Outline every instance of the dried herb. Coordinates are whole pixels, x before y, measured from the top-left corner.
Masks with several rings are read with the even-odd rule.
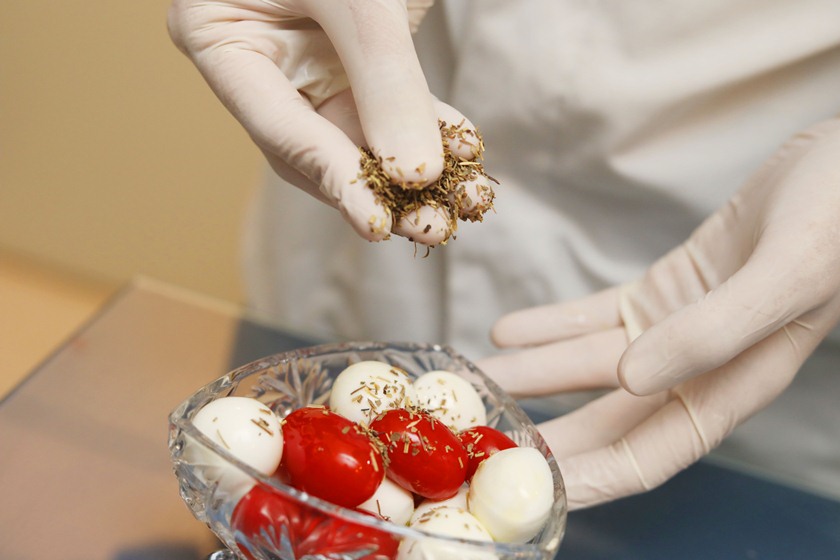
[[[495,195],[490,183],[499,183],[485,172],[482,162],[484,149],[483,139],[478,132],[464,127],[464,123],[450,125],[440,120],[439,125],[444,143],[444,165],[441,177],[435,182],[425,187],[403,180],[396,182],[382,168],[383,160],[365,148],[361,148],[361,177],[373,191],[376,198],[391,214],[395,224],[409,214],[424,206],[445,210],[449,218],[447,238],[443,245],[457,229],[457,220],[482,221],[485,211],[492,209]],[[474,204],[465,190],[464,183],[474,180],[484,176],[487,180],[482,193],[485,204]],[[465,159],[454,155],[447,145],[448,141],[459,142],[471,146],[473,159]],[[416,171],[421,174],[425,167],[424,163]],[[431,227],[427,224],[423,232],[427,234]],[[372,217],[371,228],[377,227]]]

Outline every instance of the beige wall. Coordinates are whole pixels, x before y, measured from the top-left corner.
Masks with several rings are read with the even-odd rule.
[[[32,257],[108,283],[120,284],[138,272],[232,301],[242,299],[238,267],[239,229],[248,196],[262,171],[260,155],[236,122],[228,115],[187,60],[170,44],[165,25],[167,0],[0,0],[0,250]]]

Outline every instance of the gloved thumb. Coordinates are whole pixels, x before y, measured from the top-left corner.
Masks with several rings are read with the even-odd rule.
[[[619,381],[626,390],[637,395],[649,395],[669,388],[722,365],[795,319],[816,304],[812,292],[801,289],[799,275],[791,274],[789,261],[781,264],[775,251],[768,250],[771,244],[759,244],[741,268],[722,281],[719,277],[727,272],[725,266],[713,263],[708,232],[701,232],[653,267],[639,284],[625,287],[621,293],[621,312],[626,325],[639,334],[623,354],[618,366]],[[721,231],[728,216],[716,216],[708,228]],[[705,294],[705,285],[719,285]]]

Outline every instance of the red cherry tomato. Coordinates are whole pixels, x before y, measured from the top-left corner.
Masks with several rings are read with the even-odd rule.
[[[372,496],[384,478],[385,468],[381,452],[370,436],[353,422],[323,407],[306,407],[294,411],[285,418],[283,424],[284,449],[279,474],[286,476],[291,486],[343,507],[354,508]]]
[[[238,502],[232,514],[231,525],[235,533],[235,539],[242,553],[250,560],[255,560],[254,552],[260,551],[264,557],[299,558],[310,555],[316,557],[331,557],[344,554],[366,560],[393,560],[397,555],[398,540],[387,532],[334,516],[305,505],[266,486],[257,485]]]
[[[392,409],[381,414],[371,422],[370,427],[386,447],[388,459],[387,476],[405,489],[429,499],[442,500],[455,495],[465,479],[468,458],[459,440],[446,425],[424,412],[414,412],[403,409]]]
[[[490,456],[498,451],[518,446],[517,444],[502,432],[488,426],[475,426],[459,432],[458,437],[462,444],[468,456],[468,464],[466,480],[470,481],[479,465],[482,462]]]
[[[380,560],[393,559],[397,556],[399,541],[396,537],[384,531],[357,523],[353,523],[346,520],[339,520],[333,517],[328,527],[326,540],[328,544],[307,550],[305,554],[321,557],[361,558],[371,560]],[[362,511],[361,513],[381,520],[381,517],[372,513]],[[366,551],[365,555],[357,556],[359,551]]]

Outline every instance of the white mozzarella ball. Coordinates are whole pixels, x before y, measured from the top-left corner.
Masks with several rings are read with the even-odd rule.
[[[454,496],[443,500],[434,500],[426,499],[416,506],[408,525],[415,523],[418,519],[429,511],[441,507],[452,507],[468,510],[467,501],[468,485],[464,483]]]
[[[477,519],[465,509],[445,506],[430,510],[411,523],[411,527],[431,534],[483,542],[492,542],[492,537]],[[472,548],[469,545],[432,539],[407,539],[400,543],[398,560],[488,560],[496,558],[493,553]]]
[[[483,524],[496,541],[519,543],[526,542],[538,533],[549,517],[553,504],[554,491],[552,473],[546,460],[537,449],[528,447],[517,447],[498,451],[480,464],[471,482],[468,498],[469,511]]]
[[[454,431],[460,431],[474,426],[486,424],[486,411],[483,403],[477,391],[469,381],[454,373],[441,370],[436,370],[421,375],[414,381],[414,389],[416,397],[416,404],[420,407],[427,410]]]
[[[338,375],[333,384],[329,400],[329,406],[331,410],[366,427],[379,413],[396,408],[403,408],[414,402],[414,392],[409,375],[400,368],[380,361],[362,361],[349,366]]]
[[[207,437],[239,460],[265,475],[271,475],[277,468],[282,458],[283,439],[280,421],[270,409],[258,400],[246,397],[225,397],[210,402],[197,412],[192,421],[193,425]],[[204,446],[190,439],[183,455],[187,461],[201,468],[207,483],[218,483],[221,491],[236,495],[243,494],[253,485],[253,479]]]
[[[371,498],[359,505],[357,509],[368,511],[377,514],[398,525],[407,525],[414,511],[414,499],[412,493],[393,482],[386,477]]]

